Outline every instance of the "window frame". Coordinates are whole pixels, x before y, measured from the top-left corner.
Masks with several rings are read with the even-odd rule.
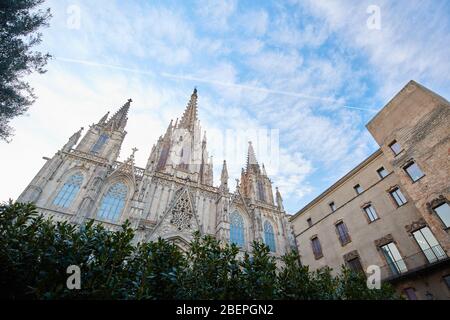
[[[313,254],[316,260],[318,260],[323,257],[323,250],[321,245],[320,240],[317,235],[310,237],[310,240],[313,253]],[[316,251],[317,248],[320,251]],[[316,242],[317,246],[314,245]]]
[[[362,265],[361,260],[359,256],[357,256],[345,261],[348,268],[354,272],[360,272],[365,275],[364,267]],[[354,266],[351,262],[355,261],[356,260],[360,266],[355,269],[351,266]]]
[[[372,203],[366,203],[362,208],[367,219],[369,223],[375,222],[376,221],[380,219],[380,218],[375,208]],[[375,217],[375,219],[371,219],[371,218],[368,212],[367,211],[368,208],[372,209]]]
[[[377,173],[379,177],[381,180],[388,176],[389,174],[389,172],[383,167],[385,166],[381,166],[378,170],[377,168]],[[387,173],[383,176],[381,173],[382,171],[383,173],[383,171]]]
[[[338,238],[341,244],[341,246],[345,246],[346,245],[352,241],[350,236],[349,231],[344,221],[343,220],[339,220],[333,225],[335,225],[335,229],[338,236]],[[338,227],[340,226],[344,227],[341,229]],[[342,230],[343,234],[341,234],[341,232]]]
[[[414,230],[411,234],[415,241],[417,245],[427,260],[428,263],[434,263],[438,261],[446,259],[447,255],[429,227],[426,225],[422,227]],[[433,241],[437,243],[436,245],[431,245],[430,241]],[[429,258],[431,253],[435,260]],[[418,232],[420,235],[423,239],[419,239]],[[423,244],[429,247],[424,249]],[[427,231],[428,235],[423,232]]]
[[[399,142],[395,139],[390,143],[389,142],[388,146],[393,153],[395,157],[396,156],[402,152],[403,150],[403,149]],[[393,147],[394,145],[398,145],[399,149],[399,150],[397,153]]]
[[[408,202],[408,200],[401,190],[399,186],[397,186],[390,188],[388,191],[390,197],[396,206],[398,208],[403,206],[407,204]],[[398,197],[397,190],[405,200],[406,201],[401,204],[399,204],[395,196],[394,197],[394,192]],[[400,196],[400,200],[402,200]]]
[[[229,240],[233,245],[233,243],[237,246],[242,249],[246,249],[246,227],[245,220],[243,216],[239,211],[235,210],[231,213],[230,218],[230,236]],[[232,231],[236,226],[233,222],[233,216],[237,216],[239,221],[241,224],[237,231],[240,231],[237,233]],[[236,238],[239,242],[235,242]]]
[[[332,201],[328,204],[331,210],[331,212],[335,212],[336,210],[337,209],[334,201]]]
[[[61,184],[57,190],[56,194],[55,194],[51,203],[53,207],[54,206],[59,208],[68,209],[70,208],[78,196],[85,180],[84,174],[80,171],[76,171],[66,175],[66,178],[63,184]],[[78,184],[74,184],[75,181]],[[76,179],[76,181],[72,180]]]
[[[353,188],[357,195],[359,195],[363,193],[364,191],[364,190],[360,184],[357,184],[353,186]],[[357,190],[359,189],[362,191]]]
[[[412,160],[410,160],[405,165],[404,164],[402,168],[404,171],[408,176],[411,180],[413,184],[414,183],[422,179],[425,175],[425,174],[421,168],[419,166],[416,161]],[[421,176],[414,179],[414,178],[408,170],[408,168],[410,168],[414,165],[421,174]]]
[[[276,253],[277,250],[276,237],[275,231],[273,225],[270,221],[266,220],[264,223],[263,228],[264,238],[264,242],[269,248],[271,253]],[[265,228],[268,226],[270,227],[270,230],[265,230],[269,228]],[[266,238],[268,237],[269,239]]]
[[[438,204],[433,207],[432,206],[432,211],[438,218],[444,227],[445,230],[450,229],[450,223],[448,226],[442,218],[440,214],[436,211],[436,208],[440,207],[445,205],[449,207],[450,210],[450,203],[449,205],[448,201],[444,201]],[[450,221],[450,218],[449,219]]]
[[[107,187],[101,197],[96,215],[97,219],[111,223],[119,224],[128,202],[128,197],[130,193],[130,188],[128,184],[124,181],[115,181],[108,184]],[[125,187],[126,191],[125,195],[121,198],[106,198],[110,192],[114,192],[112,189],[118,185],[122,185],[119,187]],[[115,215],[111,216],[111,209],[114,204],[114,214]],[[107,213],[104,207],[104,203],[109,206]],[[119,191],[123,194],[124,189]],[[120,201],[123,201],[120,207]],[[108,200],[108,203],[104,202]],[[120,208],[120,210],[117,209]]]
[[[401,253],[396,244],[395,241],[390,241],[380,246],[379,247],[379,248],[385,261],[386,261],[386,265],[388,266],[390,271],[394,276],[398,276],[404,273],[408,272],[408,268],[402,254]],[[400,259],[398,260],[394,260],[391,258],[395,258],[391,248],[390,249],[389,245],[393,245],[397,252],[400,257]],[[390,262],[387,255],[386,256],[386,251],[382,248],[386,248],[385,247],[390,250],[387,252],[392,254],[388,257],[393,260]],[[403,263],[404,269],[399,267],[399,262]],[[395,271],[393,270],[393,266],[395,266]]]

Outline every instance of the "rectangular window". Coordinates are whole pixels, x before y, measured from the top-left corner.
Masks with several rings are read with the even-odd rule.
[[[388,175],[388,174],[387,170],[383,167],[382,167],[378,169],[377,172],[381,179],[382,179]]]
[[[344,245],[350,242],[352,242],[351,241],[346,225],[343,223],[345,222],[339,222],[336,226],[337,231],[341,245]]]
[[[438,206],[433,209],[435,212],[439,217],[447,229],[448,228],[450,227],[450,208],[449,204],[445,202],[445,203],[442,204]]]
[[[319,240],[316,236],[315,238],[311,239],[311,241],[313,253],[316,259],[318,259],[322,257],[323,255],[321,245]]]
[[[336,211],[336,207],[334,202],[330,202],[332,203],[329,203],[329,206],[332,212]]]
[[[313,226],[312,225],[312,219],[310,218],[308,218],[307,221],[309,227]]]
[[[394,275],[398,275],[407,271],[407,268],[396,246],[393,242],[391,242],[383,246],[381,246],[381,249],[389,267],[391,271]]]
[[[401,206],[408,202],[407,201],[405,197],[402,193],[400,189],[398,187],[394,189],[390,192],[391,197],[395,200],[395,201],[398,206]]]
[[[364,273],[364,270],[361,264],[359,257],[357,257],[347,261],[347,264],[350,270],[351,270],[358,273]]]
[[[447,256],[432,233],[428,227],[424,227],[414,232],[413,231],[413,235],[427,259],[429,263],[432,263],[446,258]]]
[[[405,166],[404,169],[407,173],[413,182],[417,181],[418,180],[424,176],[423,172],[421,170],[418,165],[414,162],[411,162]]]
[[[404,288],[404,293],[406,296],[408,300],[417,300],[417,295],[416,297],[415,289],[413,288],[406,288],[405,290]]]
[[[371,205],[367,205],[369,206],[364,207],[364,211],[365,211],[370,221],[371,222],[372,222],[378,219],[378,217],[374,207]]]
[[[389,146],[393,152],[395,156],[396,155],[399,154],[402,150],[402,149],[399,143],[395,140],[390,144],[389,145]]]
[[[359,194],[363,192],[364,191],[362,187],[358,184],[353,187],[356,193]]]

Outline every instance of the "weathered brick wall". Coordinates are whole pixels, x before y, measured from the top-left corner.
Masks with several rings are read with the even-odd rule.
[[[450,237],[442,222],[429,208],[428,204],[440,197],[450,199],[450,104],[434,93],[414,82],[410,82],[367,126],[369,130],[380,145],[386,157],[393,167],[395,172],[398,176],[402,185],[414,202],[416,206],[444,249],[450,254]],[[414,183],[404,170],[404,166],[411,160],[415,161],[425,175]],[[396,155],[390,149],[389,145],[395,139],[401,146],[403,151]]]

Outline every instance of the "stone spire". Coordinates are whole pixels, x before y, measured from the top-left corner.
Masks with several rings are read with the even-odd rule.
[[[267,176],[267,173],[263,162],[262,167],[262,174],[265,176]]]
[[[257,161],[254,149],[251,141],[247,142],[249,143],[247,159],[246,171],[249,172],[251,168],[252,169],[256,169],[258,172],[259,168],[259,165]]]
[[[124,130],[125,127],[127,123],[128,117],[127,118],[128,113],[132,100],[133,99],[129,99],[107,122],[106,125],[113,130]]]
[[[107,120],[109,116],[110,112],[108,111],[99,121],[97,124],[99,125],[103,125],[106,124]]]
[[[168,141],[171,137],[173,130],[174,126],[173,128],[173,118],[170,122],[170,123],[167,129],[163,139],[166,141]]]
[[[197,122],[197,89],[195,88],[193,92],[186,108],[184,112],[181,120],[179,123],[178,128],[183,128],[187,129],[191,132],[195,131],[194,130],[195,123]]]
[[[281,193],[279,191],[278,187],[276,187],[276,199],[277,205],[280,211],[284,211],[283,202],[283,198],[282,200]]]
[[[223,192],[228,192],[228,181],[229,177],[227,167],[226,160],[224,160],[223,165],[222,171],[221,174],[221,179],[220,190]]]
[[[74,133],[69,139],[69,140],[64,146],[62,150],[64,151],[68,151],[74,147],[77,143],[81,136],[82,132],[84,129],[82,126],[81,129]]]

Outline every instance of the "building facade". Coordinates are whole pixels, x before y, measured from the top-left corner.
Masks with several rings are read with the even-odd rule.
[[[382,281],[388,281],[394,285],[398,292],[408,299],[450,299],[450,261],[449,257],[450,243],[450,124],[450,102],[414,81],[410,81],[366,126],[380,146],[378,150],[298,212],[291,219],[302,263],[316,269],[327,266],[332,268],[337,274],[344,264],[351,269],[367,272],[368,267],[374,265],[380,267]]]
[[[134,158],[136,148],[124,163],[117,161],[126,133],[127,116],[131,105],[131,99],[112,116],[105,115],[82,136],[82,129],[71,136],[68,142],[49,159],[19,197],[18,201],[35,203],[39,212],[52,217],[57,221],[68,221],[75,224],[81,224],[92,219],[111,230],[117,230],[124,221],[129,220],[136,233],[136,242],[153,241],[160,237],[171,241],[182,249],[187,249],[195,231],[211,235],[222,241],[236,243],[244,251],[251,251],[251,243],[256,240],[266,243],[275,257],[280,256],[296,247],[292,229],[282,203],[282,198],[277,188],[274,198],[271,182],[264,168],[258,164],[251,142],[249,143],[247,163],[234,192],[229,191],[227,166],[224,160],[219,187],[213,185],[213,163],[208,154],[206,135],[202,135],[197,106],[198,90],[194,90],[180,121],[171,122],[166,131],[153,146],[145,168],[135,167]]]

